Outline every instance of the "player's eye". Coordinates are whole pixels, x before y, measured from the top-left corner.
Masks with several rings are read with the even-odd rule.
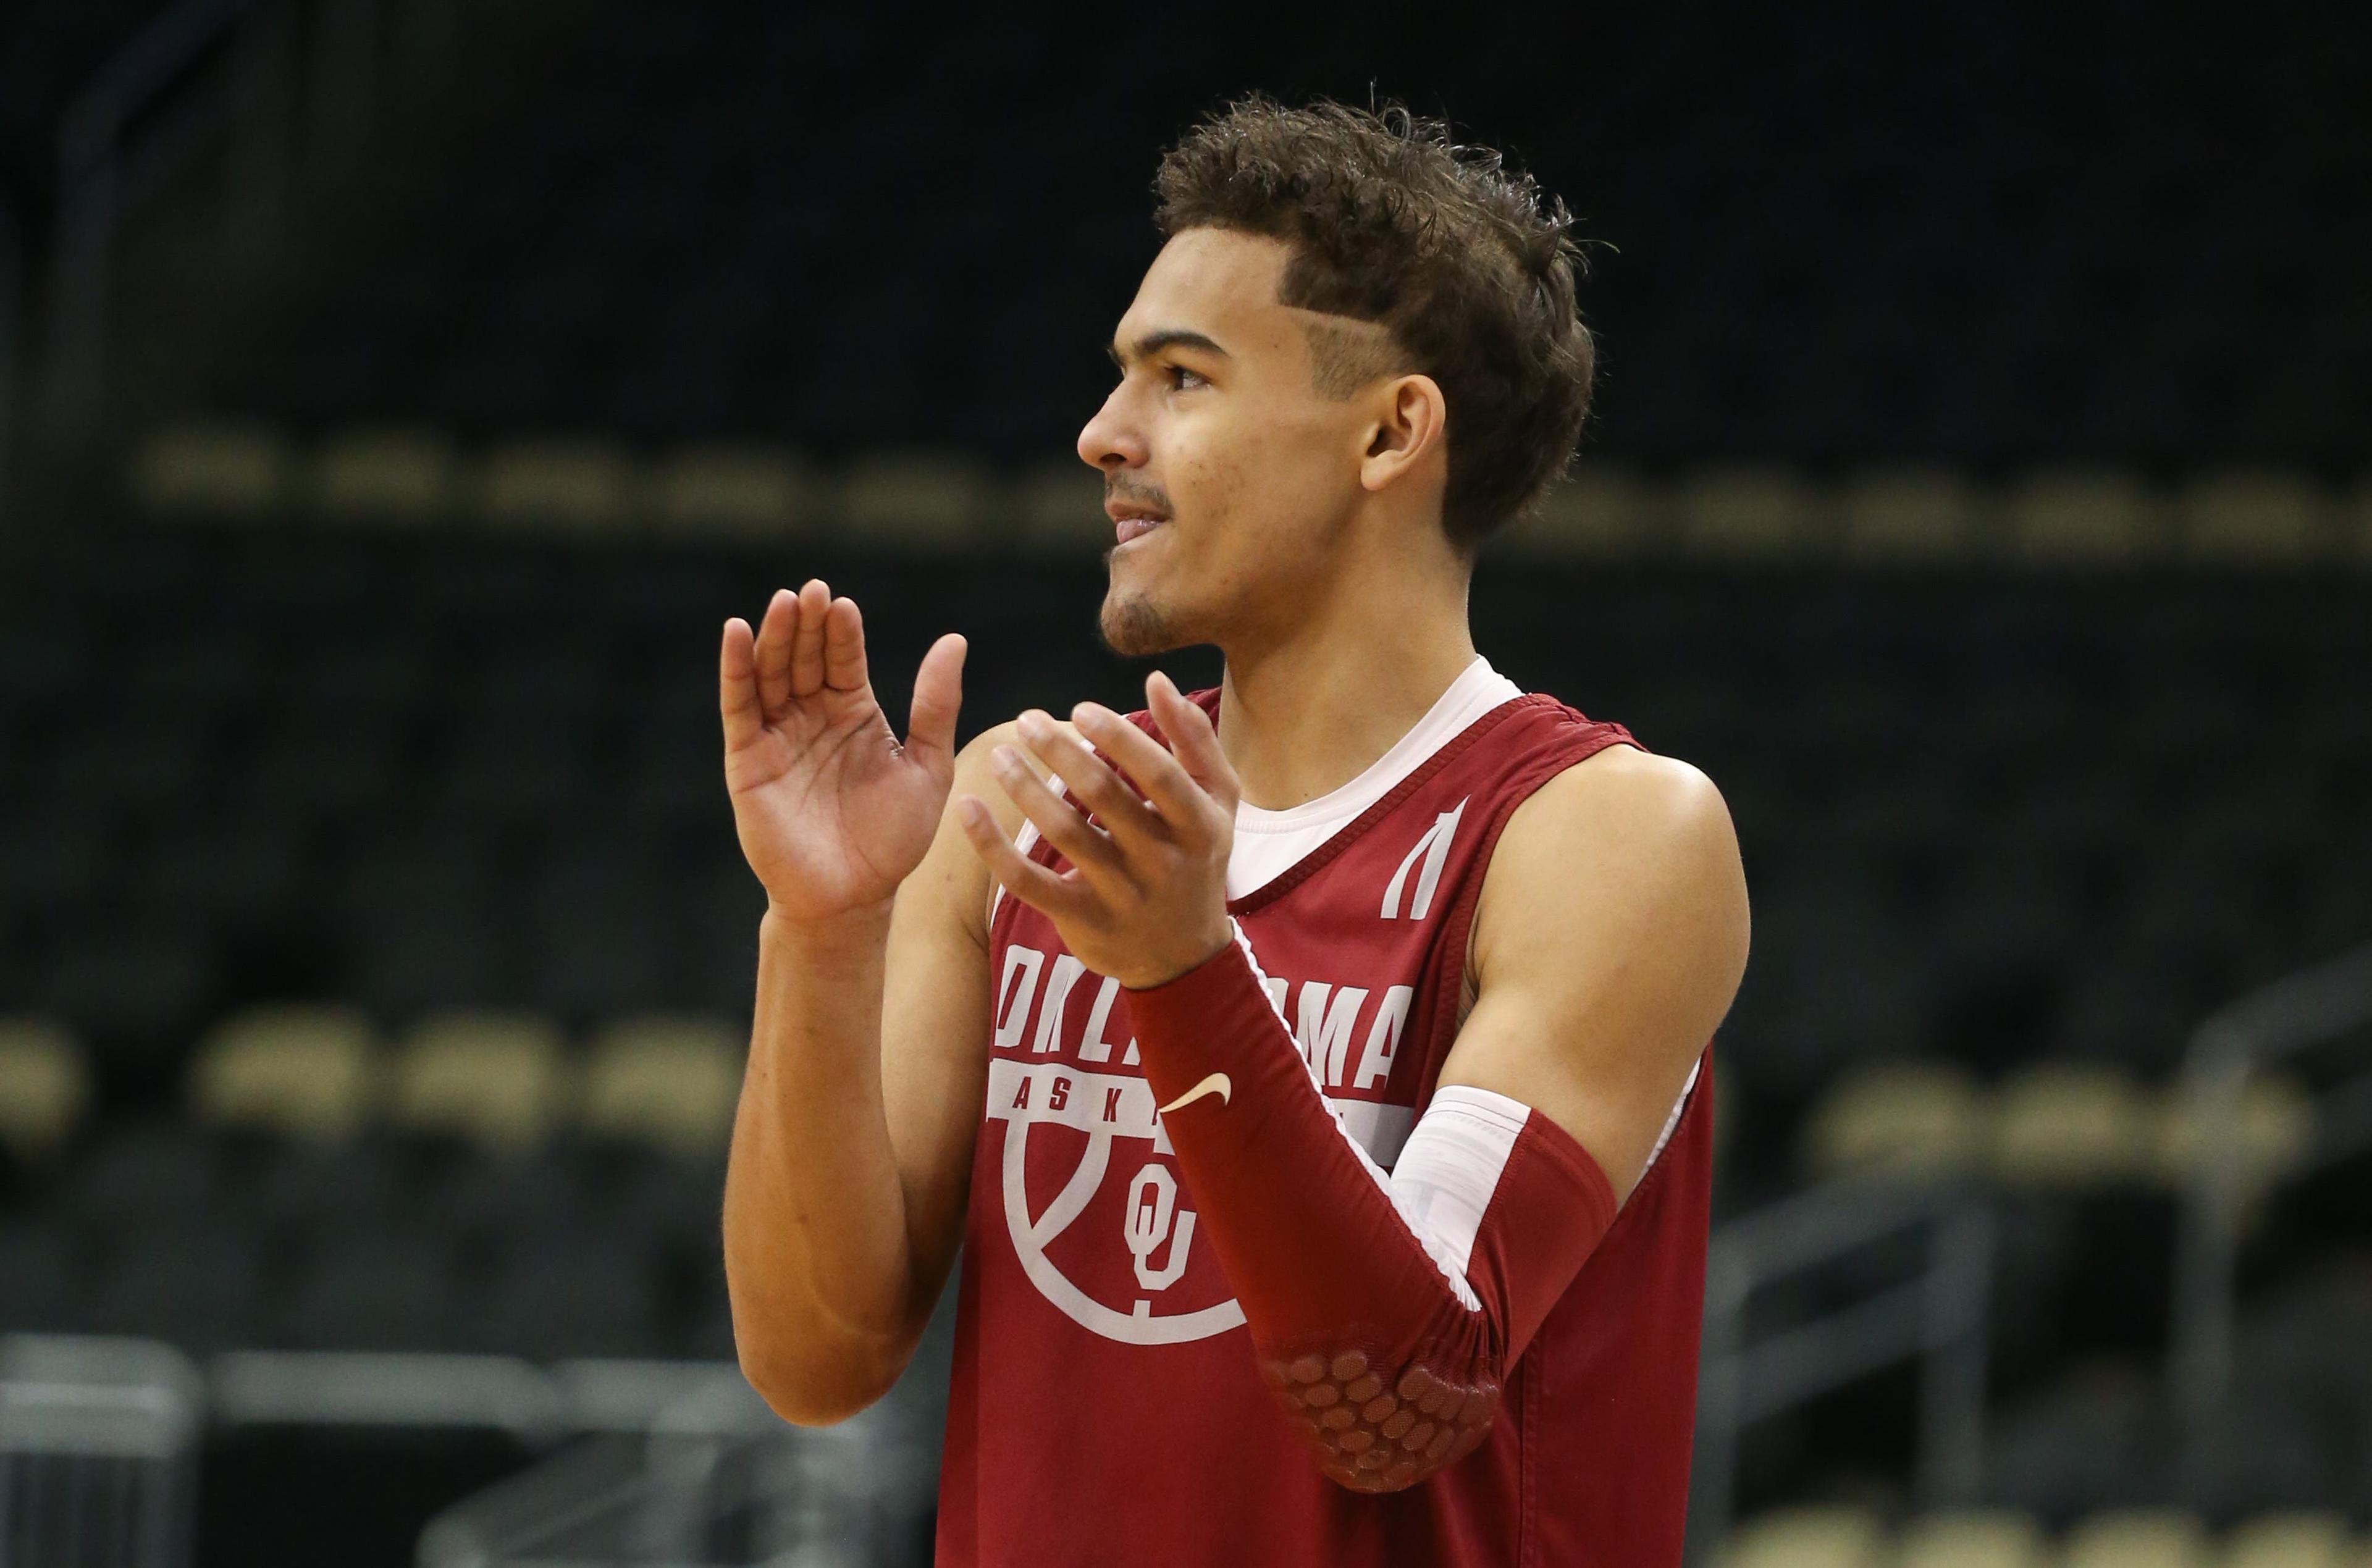
[[[1165,371],[1174,389],[1183,390],[1206,386],[1208,381],[1198,373],[1183,366],[1172,364],[1165,367]]]

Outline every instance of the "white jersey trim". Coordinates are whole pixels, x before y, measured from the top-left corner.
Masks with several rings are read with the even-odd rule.
[[[1474,723],[1523,692],[1479,653],[1406,733],[1362,772],[1333,790],[1290,808],[1270,809],[1238,802],[1227,878],[1226,897],[1239,900],[1285,874],[1386,795]],[[1041,836],[1034,823],[1024,820],[1014,839],[1017,852],[1026,856]],[[993,923],[1003,896],[1003,887],[993,884],[987,916]],[[1046,784],[1059,796],[1065,788],[1058,775],[1050,775]]]

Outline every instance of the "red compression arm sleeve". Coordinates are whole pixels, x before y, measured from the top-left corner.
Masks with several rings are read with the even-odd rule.
[[[1523,1116],[1459,1270],[1430,1254],[1387,1191],[1388,1180],[1336,1121],[1269,993],[1239,926],[1226,947],[1192,970],[1159,986],[1124,993],[1146,1074],[1207,1234],[1242,1307],[1263,1373],[1329,1477],[1350,1488],[1376,1493],[1407,1487],[1461,1457],[1487,1435],[1508,1371],[1615,1217],[1612,1192],[1596,1160],[1569,1134],[1535,1110]],[[1452,1272],[1460,1273],[1476,1306],[1462,1300]]]

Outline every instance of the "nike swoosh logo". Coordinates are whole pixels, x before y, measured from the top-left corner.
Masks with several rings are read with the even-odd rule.
[[[1231,1081],[1226,1073],[1213,1073],[1167,1105],[1158,1108],[1157,1114],[1166,1114],[1207,1095],[1215,1093],[1224,1104],[1228,1102],[1231,1093]]]

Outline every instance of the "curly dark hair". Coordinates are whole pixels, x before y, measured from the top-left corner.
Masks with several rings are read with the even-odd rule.
[[[1165,155],[1156,179],[1157,225],[1165,237],[1207,226],[1285,240],[1296,251],[1281,285],[1281,303],[1382,325],[1400,363],[1377,363],[1370,332],[1312,333],[1319,387],[1330,396],[1344,396],[1378,376],[1415,370],[1440,384],[1449,411],[1445,527],[1453,543],[1469,553],[1566,470],[1588,411],[1595,361],[1593,339],[1577,314],[1575,282],[1585,267],[1566,206],[1490,149],[1456,145],[1445,122],[1416,117],[1399,104],[1370,111],[1327,100],[1294,108],[1258,95],[1233,103],[1199,123]]]

